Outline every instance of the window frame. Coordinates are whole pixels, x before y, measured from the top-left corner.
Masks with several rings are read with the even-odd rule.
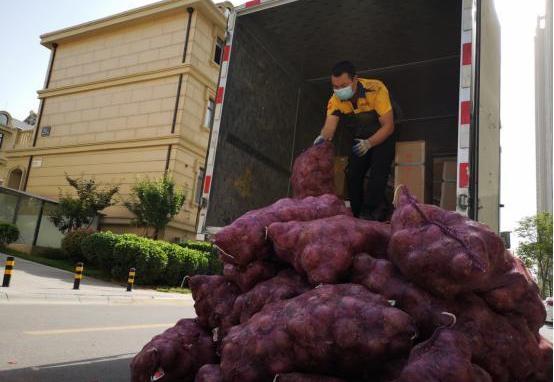
[[[216,107],[215,98],[210,95],[209,95],[207,99],[206,104],[204,116],[203,127],[204,127],[210,130],[212,128],[215,115],[215,109]],[[209,121],[207,121],[208,113],[211,112],[210,115]]]
[[[213,54],[212,55],[212,62],[217,65],[220,66],[223,60],[223,54],[225,46],[225,42],[223,38],[216,34],[215,38]],[[219,50],[219,56],[218,53],[218,48]]]
[[[4,112],[0,113],[0,126],[8,127],[10,120],[10,119],[9,115]],[[1,118],[4,117],[5,119],[5,124],[2,123]]]
[[[205,173],[205,168],[203,167],[199,167],[197,171],[196,178],[196,182],[195,193],[194,197],[193,202],[195,206],[199,206],[202,204],[203,186],[204,179]]]

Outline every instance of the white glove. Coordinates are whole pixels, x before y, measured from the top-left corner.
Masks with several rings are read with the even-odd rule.
[[[325,142],[325,139],[322,135],[318,135],[314,141],[313,145],[317,145],[321,143]]]
[[[368,139],[355,139],[356,143],[353,147],[353,151],[356,156],[361,157],[365,155],[371,148],[372,146]]]

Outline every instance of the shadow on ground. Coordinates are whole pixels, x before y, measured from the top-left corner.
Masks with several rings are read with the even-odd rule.
[[[14,274],[12,280],[13,283],[19,271],[34,276],[62,281],[68,283],[68,288],[72,287],[74,279],[74,275],[72,272],[36,262],[18,257],[14,254],[15,258]],[[120,286],[123,288],[124,283],[113,281],[108,281],[97,279],[87,274],[87,264],[85,264],[83,276],[84,275],[81,285],[92,285],[102,287],[115,287]],[[4,266],[6,258],[9,255],[0,252],[0,267]],[[62,287],[58,287],[50,289],[62,289]]]
[[[5,382],[113,382],[130,382],[129,364],[134,354],[122,354],[116,356],[88,359],[72,362],[43,365],[34,367],[10,370],[0,370],[0,381]]]

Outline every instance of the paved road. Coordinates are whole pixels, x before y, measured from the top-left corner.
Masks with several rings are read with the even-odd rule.
[[[149,305],[101,305],[81,304],[77,305],[13,304],[4,304],[0,310],[0,381],[5,382],[112,382],[129,381],[129,361],[151,337],[171,326],[181,317],[194,317],[194,308],[187,306]]]

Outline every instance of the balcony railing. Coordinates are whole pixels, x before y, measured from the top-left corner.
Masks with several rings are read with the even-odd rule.
[[[25,130],[27,131],[22,131],[18,132],[13,148],[17,148],[31,146],[32,144],[33,134],[34,130]]]

